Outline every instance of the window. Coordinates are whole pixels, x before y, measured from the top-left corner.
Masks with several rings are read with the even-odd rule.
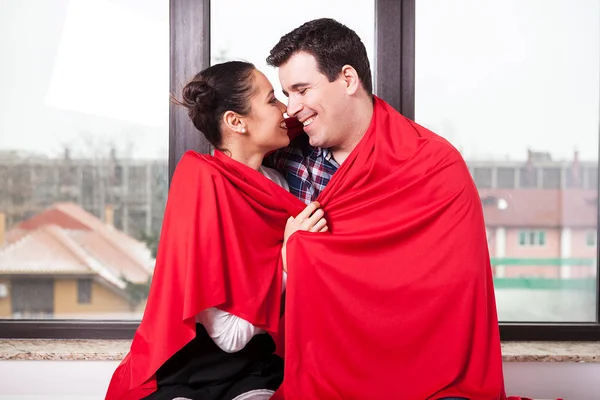
[[[0,297],[0,320],[75,319],[139,320],[144,304],[132,304],[128,283],[145,284],[152,272],[154,248],[160,231],[168,184],[169,106],[169,0],[88,0],[57,1],[31,0],[26,2],[0,2],[0,23],[4,40],[0,41],[0,104],[0,246],[0,284],[9,294]],[[118,211],[120,218],[117,225],[114,217]],[[7,332],[3,324],[0,332]]]
[[[492,168],[473,168],[473,178],[478,188],[492,188]]]
[[[544,246],[546,242],[546,231],[519,231],[519,246]]]
[[[528,166],[522,167],[519,171],[519,188],[536,188],[538,185],[537,179],[538,173],[537,175],[538,169],[530,165],[526,165]]]
[[[543,168],[542,173],[542,187],[545,189],[561,189],[561,180],[562,182],[561,176],[562,170],[558,167],[546,167],[548,168]]]
[[[581,166],[577,165],[577,163],[574,163],[566,168],[566,187],[570,189],[575,188],[581,188],[583,185],[583,171]]]
[[[494,246],[490,246],[500,322],[513,322],[502,327],[502,333],[519,332],[518,339],[524,340],[532,336],[558,338],[562,332],[574,332],[580,336],[600,334],[598,292],[597,232],[598,208],[598,158],[599,94],[600,0],[587,1],[575,6],[568,0],[550,0],[539,2],[512,0],[490,2],[429,0],[415,2],[415,120],[445,137],[460,151],[474,175],[482,198],[504,198],[505,202],[502,212],[489,205],[483,207],[487,227],[494,227]],[[530,325],[530,321],[551,324],[542,328]],[[582,324],[582,329],[558,324],[568,323]],[[495,174],[484,172],[480,164],[495,170]]]
[[[92,297],[92,279],[78,279],[77,284],[77,300],[78,304],[87,304],[91,303]]]
[[[600,333],[594,289],[588,283],[598,278],[595,255],[578,258],[579,251],[596,252],[596,246],[587,246],[586,231],[596,232],[597,187],[598,49],[598,3],[594,0],[576,8],[567,0],[534,3],[515,0],[483,4],[462,0],[451,1],[375,0],[375,40],[372,66],[376,93],[407,116],[447,136],[465,156],[471,170],[473,165],[495,165],[496,173],[491,189],[516,189],[490,194],[499,197],[498,208],[520,210],[512,214],[517,221],[530,214],[531,205],[555,201],[550,211],[562,210],[562,220],[546,209],[540,216],[568,229],[547,231],[544,247],[524,247],[522,251],[545,250],[559,251],[560,243],[571,242],[570,256],[545,258],[572,271],[572,263],[579,262],[587,277],[579,281],[563,279],[548,282],[538,279],[516,281],[496,276],[496,291],[501,321],[501,333],[503,340],[597,340]],[[82,139],[67,147],[63,128],[75,128],[97,148],[97,173],[111,203],[97,199],[96,212],[112,218],[116,228],[123,230],[137,205],[128,202],[129,163],[142,151],[152,163],[151,184],[155,186],[149,220],[153,230],[160,225],[169,180],[178,159],[190,147],[207,153],[208,145],[190,125],[185,113],[165,101],[152,109],[153,120],[164,120],[168,109],[170,126],[160,122],[138,132],[128,121],[142,112],[128,107],[131,97],[119,95],[133,92],[131,84],[144,81],[149,92],[137,91],[156,104],[164,100],[164,92],[175,93],[196,71],[211,64],[210,7],[220,7],[215,0],[181,1],[151,0],[143,3],[133,0],[53,1],[33,0],[39,13],[33,14],[30,7],[13,2],[0,3],[0,22],[10,35],[11,43],[0,43],[3,59],[0,66],[1,98],[13,106],[0,108],[3,135],[8,123],[19,130],[0,137],[0,182],[7,182],[0,192],[0,228],[4,219],[7,228],[35,212],[27,207],[27,199],[34,197],[22,166],[31,154],[17,149],[14,141],[46,143],[47,165],[56,164],[58,187],[35,193],[56,195],[61,201],[79,204],[82,196],[81,159],[96,158],[83,153]],[[33,103],[22,97],[39,91],[18,90],[13,72],[25,73],[34,90],[44,86],[53,72],[52,54],[69,53],[59,39],[69,20],[77,19],[83,4],[98,15],[97,22],[112,26],[116,20],[130,20],[128,25],[158,27],[149,35],[139,34],[135,53],[110,44],[115,38],[109,31],[106,38],[93,37],[108,69],[116,57],[123,62],[113,68],[122,76],[106,87],[106,77],[96,79],[101,93],[112,91],[110,100],[128,101],[125,106],[117,101],[110,110],[122,118],[123,125],[114,125],[94,113],[74,113],[80,117],[90,117],[77,126],[67,109],[34,109],[34,115],[55,122],[33,136],[35,119],[23,115],[24,104],[44,104],[45,92]],[[0,319],[0,332],[3,337],[29,338],[34,337],[132,338],[136,322],[108,321],[85,323],[45,321],[9,321]],[[533,160],[533,165],[542,168],[560,164],[566,184],[562,191],[543,187],[543,183],[528,189],[520,185],[521,169],[527,162],[527,147],[549,150],[554,161]],[[492,232],[491,256],[502,255],[505,271],[524,268],[508,251],[519,247],[514,228],[487,222]],[[13,295],[12,284],[0,275],[0,303]],[[551,190],[551,196],[531,197],[525,205],[514,194],[531,195],[530,190]],[[539,312],[554,309],[560,311],[538,324],[532,324]],[[568,189],[584,190],[584,200],[570,198]],[[573,311],[575,324],[565,324],[566,308]],[[155,92],[155,85],[166,85],[170,68],[171,87]],[[35,41],[24,26],[37,26]],[[128,31],[122,35],[127,43],[137,33]],[[534,289],[525,285],[541,283],[546,289]],[[96,12],[95,8],[112,7],[112,12]],[[37,318],[46,318],[48,309],[37,312]],[[70,75],[61,67],[56,73],[63,77]],[[39,293],[50,293],[48,282]],[[168,72],[148,72],[148,66]],[[169,25],[172,54],[169,62]],[[368,45],[367,33],[358,31]],[[579,296],[574,287],[588,291]],[[529,253],[528,262],[539,261]],[[94,320],[93,313],[80,316]],[[460,26],[450,23],[460,17]],[[551,52],[561,59],[554,63]],[[19,27],[18,21],[32,21]],[[147,72],[154,79],[142,79]],[[552,133],[560,129],[569,135]],[[32,314],[11,317],[32,318]],[[71,280],[70,295],[75,296]],[[552,303],[553,297],[563,304]],[[220,50],[212,49],[212,57]],[[107,103],[103,96],[98,103]]]
[[[11,313],[14,318],[30,318],[41,319],[50,318],[53,314],[55,306],[54,299],[54,280],[46,277],[40,277],[38,278],[15,278],[11,280],[9,289],[11,294],[10,299],[12,304]]]
[[[594,231],[588,231],[586,235],[586,245],[590,247],[596,247],[597,245],[597,233]]]
[[[501,167],[497,169],[497,188],[511,189],[515,189],[515,169],[508,167]]]

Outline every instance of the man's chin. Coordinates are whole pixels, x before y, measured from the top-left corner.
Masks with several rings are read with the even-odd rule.
[[[309,139],[309,144],[313,147],[323,147],[323,141],[321,140],[316,136],[312,136],[308,135]]]

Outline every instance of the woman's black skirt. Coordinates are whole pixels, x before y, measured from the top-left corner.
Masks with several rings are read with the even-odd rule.
[[[254,336],[248,344],[241,351],[233,353],[224,352],[215,344],[206,331],[203,325],[197,324],[196,328],[197,336],[163,365],[156,373],[158,390],[144,400],[170,400],[180,397],[196,400],[231,400],[239,395],[253,390],[262,389],[276,390],[283,381],[283,360],[278,356],[274,354],[275,344],[271,336],[265,333]]]

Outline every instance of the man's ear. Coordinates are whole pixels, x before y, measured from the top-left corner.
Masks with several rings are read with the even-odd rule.
[[[229,110],[224,113],[223,118],[223,122],[225,126],[230,130],[238,134],[246,132],[246,128],[244,123],[240,115],[232,111]]]
[[[361,86],[361,82],[357,72],[351,65],[343,65],[341,72],[341,76],[344,82],[347,94],[352,95],[356,93]]]

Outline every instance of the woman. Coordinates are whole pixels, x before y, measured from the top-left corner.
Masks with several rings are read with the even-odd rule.
[[[178,165],[171,184],[151,289],[144,316],[132,343],[131,350],[114,374],[106,396],[106,400],[127,399],[169,400],[176,399],[239,400],[268,399],[281,384],[283,377],[283,361],[275,352],[275,342],[271,334],[279,334],[281,295],[285,288],[285,250],[287,238],[296,231],[326,232],[328,228],[318,204],[314,202],[307,207],[286,191],[287,185],[280,173],[262,166],[264,155],[289,144],[288,131],[284,118],[285,106],[275,98],[273,89],[267,78],[251,64],[243,62],[228,62],[208,67],[183,88],[181,105],[185,106],[194,125],[215,148],[214,156],[186,153]]]

